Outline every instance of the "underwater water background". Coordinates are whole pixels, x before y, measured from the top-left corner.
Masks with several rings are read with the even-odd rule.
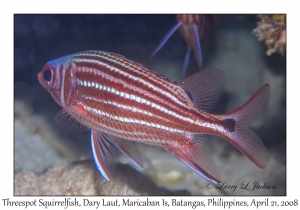
[[[54,123],[54,116],[61,109],[39,83],[37,79],[37,74],[46,62],[59,57],[84,50],[98,50],[118,53],[149,68],[177,81],[182,80],[181,71],[187,47],[184,39],[178,30],[154,57],[150,58],[152,53],[165,35],[176,23],[175,15],[35,15],[15,14],[14,19],[14,97],[15,101],[14,114],[15,121],[14,134],[14,171],[16,175],[22,171],[30,171],[38,176],[50,169],[74,161],[80,161],[92,158],[89,132],[76,133],[59,129]],[[267,168],[263,170],[258,168],[235,148],[224,140],[217,137],[210,137],[213,149],[213,155],[219,174],[224,182],[223,186],[236,185],[240,187],[242,183],[253,183],[258,182],[262,185],[276,186],[276,189],[257,189],[253,190],[237,189],[233,192],[230,188],[222,190],[208,187],[207,182],[170,154],[162,149],[142,144],[138,145],[141,152],[145,157],[145,167],[139,171],[143,176],[148,177],[152,184],[173,191],[184,190],[193,195],[286,195],[286,57],[276,53],[270,56],[266,55],[266,47],[263,42],[259,42],[251,31],[257,26],[258,18],[254,15],[218,15],[218,23],[212,25],[210,30],[201,39],[204,60],[203,69],[207,67],[217,67],[223,70],[226,76],[226,89],[213,113],[224,114],[240,106],[254,94],[264,83],[270,83],[272,92],[271,100],[267,112],[252,124],[252,128],[263,141],[269,153]],[[192,53],[187,72],[187,77],[199,71],[196,60]],[[121,157],[120,162],[124,164],[129,164],[125,157]],[[113,177],[112,181],[123,170],[117,170]],[[125,175],[129,176],[128,171],[124,170]]]

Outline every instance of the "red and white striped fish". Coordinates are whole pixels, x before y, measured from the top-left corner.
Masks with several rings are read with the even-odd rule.
[[[91,130],[91,141],[94,158],[98,169],[107,180],[111,180],[111,174],[116,162],[120,151],[134,163],[142,168],[142,158],[133,141],[159,146],[170,152],[197,173],[212,183],[217,184],[220,180],[214,164],[209,141],[204,134],[216,135],[225,139],[242,151],[246,156],[260,168],[266,168],[267,151],[262,142],[253,131],[247,127],[255,118],[259,116],[267,105],[270,97],[270,85],[266,84],[259,90],[245,104],[226,115],[217,115],[206,113],[214,107],[225,86],[225,75],[220,69],[210,68],[193,75],[179,83],[173,81],[149,69],[118,54],[98,51],[84,51],[49,61],[38,74],[39,81],[42,85],[52,96],[55,101],[63,108],[55,117],[56,123],[63,127],[78,130]]]
[[[161,42],[155,50],[151,56],[152,57],[157,53],[171,36],[179,27],[181,33],[183,36],[187,44],[187,52],[185,58],[182,72],[182,76],[185,76],[191,51],[192,49],[198,62],[199,69],[203,68],[202,67],[203,59],[200,39],[202,38],[204,34],[208,31],[209,27],[216,18],[215,15],[195,14],[177,14],[176,17],[178,23],[167,33]]]

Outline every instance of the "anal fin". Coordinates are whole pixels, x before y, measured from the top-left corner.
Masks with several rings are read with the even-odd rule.
[[[207,136],[198,134],[194,135],[191,135],[192,141],[189,147],[187,148],[173,148],[171,153],[176,157],[182,161],[184,163],[191,169],[208,181],[216,185],[221,181],[215,166],[212,155],[211,146],[210,142],[208,141]]]

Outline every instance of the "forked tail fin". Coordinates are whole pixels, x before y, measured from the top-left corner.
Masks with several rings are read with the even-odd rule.
[[[226,139],[235,146],[241,151],[253,162],[259,167],[263,169],[266,167],[267,156],[267,151],[263,143],[257,136],[248,126],[255,119],[260,116],[267,106],[271,95],[270,92],[270,84],[265,84],[262,88],[255,93],[246,103],[235,110],[224,116],[225,128],[228,132],[226,132]]]

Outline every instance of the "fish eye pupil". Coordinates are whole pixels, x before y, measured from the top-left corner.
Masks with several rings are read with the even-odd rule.
[[[45,81],[50,82],[52,77],[52,73],[51,70],[47,69],[44,73],[43,77],[44,76]]]

